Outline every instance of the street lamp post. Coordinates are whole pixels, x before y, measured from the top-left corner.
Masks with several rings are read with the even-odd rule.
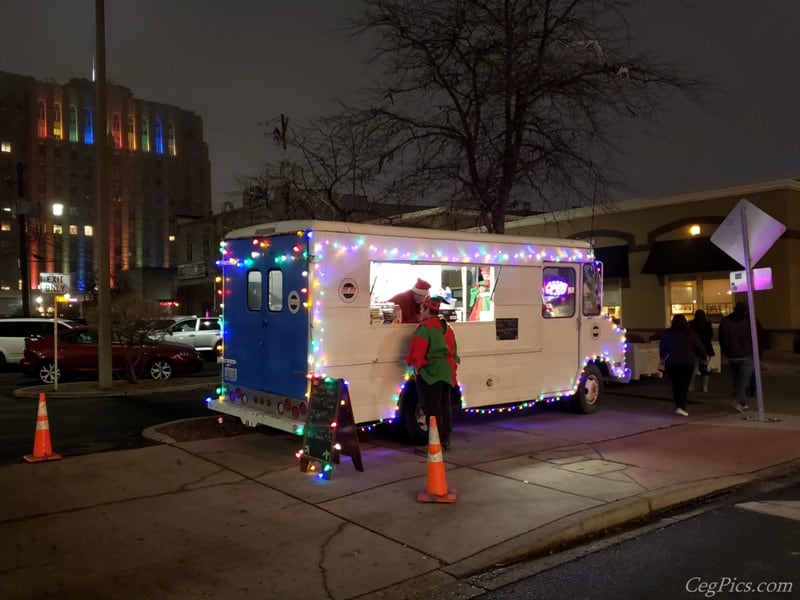
[[[21,161],[17,165],[17,214],[19,233],[19,267],[21,287],[22,313],[24,317],[30,317],[30,287],[28,246],[29,242],[28,237],[28,222],[26,217],[27,207],[23,206],[25,194],[24,174],[26,167]]]

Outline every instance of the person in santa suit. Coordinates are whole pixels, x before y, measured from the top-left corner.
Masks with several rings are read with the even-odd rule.
[[[400,307],[402,323],[416,323],[420,321],[421,309],[422,302],[428,297],[431,284],[419,278],[412,288],[403,292],[397,294],[388,300]]]
[[[449,450],[452,430],[451,396],[453,387],[457,386],[457,369],[460,362],[454,330],[438,312],[443,299],[439,297],[429,297],[424,300],[421,309],[422,321],[418,326],[412,337],[406,359],[407,364],[414,369],[419,401],[428,423],[431,416],[435,417],[443,450]]]

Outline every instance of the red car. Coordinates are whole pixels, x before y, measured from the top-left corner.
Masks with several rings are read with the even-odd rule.
[[[203,366],[203,358],[193,347],[183,344],[152,341],[139,345],[128,347],[117,342],[112,343],[112,371],[124,376],[128,368],[128,354],[135,360],[137,377],[145,377],[157,380],[165,380],[174,375],[189,375],[201,370]],[[59,332],[58,343],[58,380],[96,374],[98,361],[98,331],[92,327],[77,327]],[[45,384],[54,383],[56,378],[54,359],[54,336],[49,336],[36,339],[26,339],[24,356],[20,363],[22,373],[27,376],[37,377]]]

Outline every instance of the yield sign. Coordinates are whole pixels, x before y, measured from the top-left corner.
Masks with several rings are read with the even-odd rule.
[[[784,225],[745,199],[741,199],[710,238],[713,243],[746,268],[752,268],[764,255],[780,237],[786,229]],[[745,256],[745,247],[749,248],[749,262]],[[747,236],[745,240],[745,231]]]

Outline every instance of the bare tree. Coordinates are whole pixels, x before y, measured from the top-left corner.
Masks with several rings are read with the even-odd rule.
[[[457,209],[478,211],[488,231],[502,233],[508,209],[522,199],[552,211],[586,203],[615,182],[607,158],[617,152],[612,133],[623,118],[654,122],[668,93],[677,91],[697,100],[703,83],[680,75],[671,65],[656,61],[648,52],[634,51],[626,11],[630,8],[628,0],[365,0],[365,10],[353,23],[354,31],[375,42],[369,61],[383,71],[379,84],[365,92],[357,111],[351,108],[342,117],[371,135],[370,149],[379,149],[377,160],[366,160],[370,177],[392,169],[383,193],[426,200]],[[340,179],[330,172],[332,182]]]
[[[164,324],[169,315],[167,310],[154,301],[145,299],[135,292],[117,289],[112,291],[111,318],[111,336],[114,343],[120,344],[125,347],[126,366],[125,379],[131,383],[136,383],[138,379],[137,374],[140,370],[141,347],[162,340],[164,336]],[[96,306],[92,306],[87,309],[89,321],[96,322]]]
[[[375,129],[381,124],[368,121],[343,109],[340,114],[321,117],[298,127],[291,125],[283,114],[269,133],[284,152],[284,159],[268,164],[259,176],[245,179],[245,203],[255,207],[263,207],[267,215],[277,220],[300,218],[316,218],[355,221],[387,216],[386,196],[373,183],[380,173],[384,159],[382,132]]]

